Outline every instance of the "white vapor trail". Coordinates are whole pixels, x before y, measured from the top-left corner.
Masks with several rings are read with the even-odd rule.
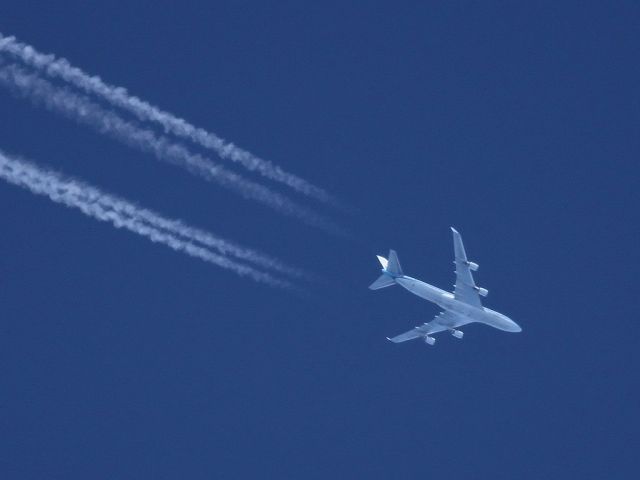
[[[313,279],[313,276],[297,268],[289,266],[276,259],[251,249],[240,246],[228,240],[218,237],[207,231],[187,225],[180,220],[167,218],[155,212],[132,204],[113,195],[107,195],[92,186],[85,184],[79,187],[77,180],[73,185],[69,185],[68,190],[79,198],[89,203],[96,204],[142,223],[184,238],[192,242],[196,242],[216,250],[223,255],[232,256],[260,267],[297,278]]]
[[[161,125],[165,131],[198,144],[214,151],[222,158],[238,163],[247,169],[258,173],[267,178],[284,184],[298,192],[320,201],[340,207],[340,203],[324,190],[293,174],[286,172],[271,162],[260,158],[224,140],[213,133],[197,127],[178,117],[129,94],[126,89],[107,84],[99,76],[92,76],[73,66],[65,58],[57,58],[53,55],[40,53],[32,47],[16,40],[13,36],[5,37],[0,32],[0,51],[12,55],[28,65],[45,73],[50,76],[59,78],[88,93],[99,96],[111,104],[127,111],[136,116],[139,120],[152,122]]]
[[[4,65],[0,62],[0,83],[19,95],[29,98],[34,102],[94,129],[132,147],[152,154],[158,159],[182,167],[191,173],[209,181],[214,182],[239,194],[245,198],[257,201],[281,213],[298,219],[307,224],[338,235],[344,235],[343,231],[331,221],[260,184],[244,178],[200,155],[192,153],[182,145],[171,142],[166,137],[158,136],[150,130],[141,128],[84,97],[27,72],[16,64]]]
[[[62,176],[58,173],[44,169],[24,160],[13,158],[0,151],[0,178],[12,184],[28,189],[33,193],[46,196],[53,201],[79,210],[87,216],[112,224],[117,228],[123,228],[149,239],[154,242],[163,244],[175,250],[229,270],[241,276],[275,287],[293,288],[289,282],[277,278],[270,274],[236,261],[225,255],[230,254],[275,270],[282,270],[282,264],[254,251],[233,245],[208,233],[190,228],[177,221],[164,218],[148,210],[140,208],[125,200],[103,192],[80,181]],[[218,254],[191,241],[194,231],[211,246],[222,253]]]

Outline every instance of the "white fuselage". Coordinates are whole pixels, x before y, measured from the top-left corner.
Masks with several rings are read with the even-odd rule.
[[[494,311],[485,307],[477,307],[460,301],[455,298],[453,294],[414,278],[407,276],[398,276],[394,278],[396,283],[416,295],[424,299],[436,304],[446,311],[457,314],[458,319],[450,325],[443,324],[441,320],[435,320],[443,330],[450,329],[475,322],[482,323],[501,330],[511,332],[521,332],[521,327],[504,315]]]

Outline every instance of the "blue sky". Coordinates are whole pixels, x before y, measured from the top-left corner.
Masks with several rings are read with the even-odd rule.
[[[61,58],[323,187],[357,210],[347,215],[300,196],[294,198],[349,230],[351,238],[332,236],[197,178],[0,89],[0,149],[76,177],[159,212],[278,257],[327,279],[306,296],[266,287],[99,222],[5,183],[0,183],[0,327],[0,361],[5,394],[2,403],[2,478],[423,478],[632,478],[638,427],[637,290],[639,81],[637,26],[640,10],[634,3],[541,2],[533,6],[509,3],[278,2],[132,2],[126,6],[71,1],[53,5],[15,3],[4,7],[0,31]],[[461,342],[444,335],[432,349],[421,342],[393,345],[384,339],[433,318],[438,308],[395,288],[372,293],[365,287],[379,275],[375,255],[396,248],[406,273],[447,289],[453,282],[451,225],[462,232],[469,257],[481,265],[475,281],[491,291],[484,304],[515,319],[525,330],[516,336],[471,324]]]

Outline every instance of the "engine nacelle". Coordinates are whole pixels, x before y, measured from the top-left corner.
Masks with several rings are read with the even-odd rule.
[[[424,338],[425,343],[432,346],[433,345],[435,344],[436,340],[435,338],[427,335],[425,335]]]
[[[470,270],[475,272],[476,271],[479,269],[479,265],[477,263],[468,261],[467,264],[469,266]]]
[[[456,338],[458,339],[462,339],[464,334],[464,332],[458,330],[452,329],[451,331],[451,335]]]
[[[486,297],[488,294],[489,293],[487,289],[479,287],[475,287],[475,289],[478,293],[480,295],[484,297]]]

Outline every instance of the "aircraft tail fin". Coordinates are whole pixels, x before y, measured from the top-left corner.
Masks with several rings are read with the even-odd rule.
[[[395,276],[402,276],[403,274],[397,255],[395,250],[390,250],[389,254],[388,263],[386,267],[386,271]]]
[[[386,269],[388,265],[388,260],[385,258],[379,255],[377,255],[377,258],[383,269]]]
[[[372,290],[375,290],[383,288],[394,285],[396,283],[395,282],[392,277],[388,276],[387,274],[383,274],[375,281],[371,284],[368,288]]]
[[[395,284],[395,278],[403,276],[403,273],[396,253],[394,250],[390,250],[388,259],[378,255],[377,258],[383,268],[383,274],[369,286],[369,289],[375,290],[391,286]]]

